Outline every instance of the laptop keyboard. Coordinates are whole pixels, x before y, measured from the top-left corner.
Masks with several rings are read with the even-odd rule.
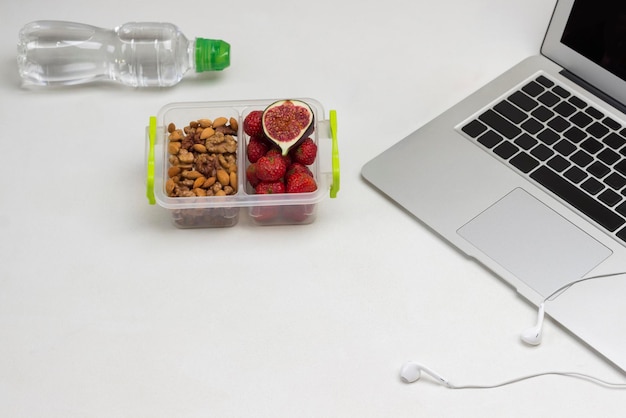
[[[462,131],[496,156],[568,203],[622,241],[626,243],[626,128],[600,110],[549,78],[539,75],[517,90],[508,94],[482,113],[461,127]]]

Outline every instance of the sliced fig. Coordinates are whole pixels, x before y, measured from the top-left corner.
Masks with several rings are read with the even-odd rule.
[[[296,145],[305,138],[311,135],[314,129],[314,115],[312,109],[307,103],[297,100],[280,100],[269,105],[264,111],[262,117],[262,125],[264,133],[268,139],[280,147],[283,155],[287,155],[290,149]]]

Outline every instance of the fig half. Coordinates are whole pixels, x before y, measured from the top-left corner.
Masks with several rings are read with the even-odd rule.
[[[283,155],[287,155],[290,149],[296,145],[305,138],[311,135],[314,129],[314,115],[312,109],[307,103],[297,100],[281,100],[271,104],[263,111],[262,118],[262,125],[264,133],[268,139],[280,147]]]

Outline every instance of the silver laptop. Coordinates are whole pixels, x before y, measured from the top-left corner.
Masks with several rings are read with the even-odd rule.
[[[622,0],[558,0],[539,55],[528,58],[364,165],[361,175],[372,185],[466,254],[476,259],[513,286],[527,300],[537,306],[558,289],[581,278],[626,271],[626,114],[622,104],[626,102],[626,3]],[[626,274],[577,283],[545,305],[546,313],[619,368],[626,372],[626,278]]]

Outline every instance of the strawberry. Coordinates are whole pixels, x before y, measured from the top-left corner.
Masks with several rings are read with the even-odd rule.
[[[252,163],[256,163],[260,157],[266,154],[268,150],[268,146],[265,140],[262,138],[254,136],[255,137],[251,137],[246,150],[248,159]]]
[[[317,190],[317,185],[314,178],[305,173],[293,173],[287,180],[287,184],[286,189],[287,193],[303,193],[312,192]]]
[[[248,181],[252,186],[252,187],[256,187],[260,182],[256,173],[256,164],[254,163],[248,166],[246,170],[246,177]]]
[[[295,162],[290,165],[290,167],[289,165],[285,175],[285,179],[288,179],[292,174],[297,173],[303,173],[307,174],[312,177],[314,177],[313,174],[310,169],[306,166],[300,163],[296,162]]]
[[[288,155],[282,155],[282,151],[278,148],[276,147],[272,147],[267,151],[266,156],[275,156],[280,157],[284,159],[287,166],[291,165],[291,161],[292,161],[291,157]]]
[[[294,161],[305,165],[309,165],[313,164],[316,158],[317,154],[317,146],[311,138],[307,138],[303,141],[290,153]]]
[[[264,181],[277,181],[282,179],[285,174],[287,167],[286,160],[279,155],[266,155],[258,159],[256,166],[256,173],[259,180]]]
[[[263,110],[256,110],[249,113],[244,120],[243,127],[245,133],[252,137],[263,137],[264,133],[262,125],[262,118]]]
[[[281,181],[273,181],[269,182],[260,182],[255,188],[256,194],[268,194],[285,193],[285,184]]]

